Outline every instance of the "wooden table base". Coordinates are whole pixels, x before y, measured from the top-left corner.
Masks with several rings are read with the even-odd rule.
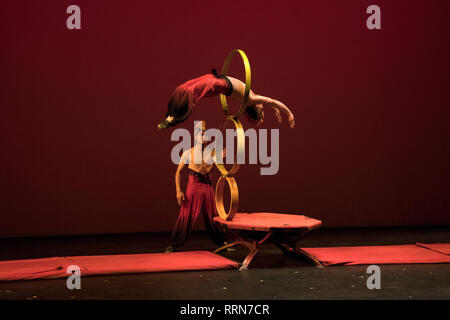
[[[240,271],[249,269],[248,267],[252,260],[259,251],[261,245],[269,242],[274,244],[285,254],[296,258],[300,257],[305,258],[319,268],[324,268],[323,264],[313,256],[312,256],[297,246],[297,242],[304,238],[312,230],[302,229],[289,229],[283,230],[281,229],[265,231],[257,231],[243,230],[227,229],[237,240],[231,243],[225,245],[213,251],[216,253],[231,247],[238,245],[244,245],[249,249],[249,253],[241,264]],[[256,240],[255,238],[261,238],[260,240]]]

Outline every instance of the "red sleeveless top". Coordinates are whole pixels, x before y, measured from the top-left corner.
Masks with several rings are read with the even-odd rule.
[[[176,91],[179,90],[186,92],[190,95],[194,104],[197,104],[202,98],[216,96],[220,94],[231,95],[232,89],[232,85],[229,79],[224,76],[218,76],[214,69],[212,74],[206,74],[197,78],[188,81],[180,85],[176,89]]]

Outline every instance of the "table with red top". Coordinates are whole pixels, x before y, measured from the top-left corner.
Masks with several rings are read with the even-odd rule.
[[[319,267],[324,267],[316,258],[310,255],[297,246],[298,241],[306,237],[312,231],[318,228],[322,225],[322,221],[318,220],[302,215],[274,213],[236,213],[232,220],[225,220],[219,217],[214,218],[215,222],[219,224],[235,237],[236,241],[225,245],[214,251],[216,253],[236,245],[245,245],[250,251],[242,264],[240,270],[246,270],[254,257],[259,251],[260,246],[265,243],[273,243],[286,254],[291,255],[305,257]]]

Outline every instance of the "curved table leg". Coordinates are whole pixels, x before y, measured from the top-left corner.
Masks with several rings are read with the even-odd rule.
[[[254,257],[259,251],[256,247],[254,249],[250,251],[250,252],[247,256],[243,262],[241,267],[238,269],[241,271],[248,270],[248,266]]]
[[[291,248],[292,251],[296,253],[305,257],[314,263],[316,267],[320,268],[324,268],[325,266],[315,257],[311,255],[305,251],[298,247],[294,247],[296,248]]]
[[[245,239],[241,236],[233,232],[234,234],[239,240],[232,243],[230,243],[219,248],[214,251],[214,253],[217,253],[230,247],[232,247],[240,244],[245,246],[249,249],[249,253],[244,260],[239,270],[241,271],[246,270],[247,270],[249,265],[254,257],[259,251],[259,246],[265,242],[272,236],[273,232],[269,231],[260,241],[250,240]]]
[[[297,244],[300,240],[304,238],[314,230],[304,230],[299,233],[294,235],[288,239],[284,239],[284,240],[273,243],[285,254],[294,258],[298,257],[305,258],[310,261],[313,262],[316,267],[320,268],[324,268],[324,265],[316,258],[300,248]]]
[[[228,248],[235,246],[240,244],[246,246],[250,251],[254,249],[254,245],[246,241],[240,240],[233,242],[225,245],[221,247],[220,247],[213,251],[215,253],[217,253]]]
[[[283,253],[289,256],[305,258],[310,261],[313,262],[316,267],[320,268],[324,268],[325,266],[316,258],[300,248],[296,246],[293,248],[291,247],[290,246],[288,250],[283,244],[278,243],[274,244],[283,251]]]
[[[248,266],[251,262],[254,257],[259,251],[258,249],[260,245],[261,245],[265,242],[272,236],[273,232],[271,231],[269,231],[259,242],[253,241],[253,248],[247,256],[242,264],[242,265],[239,270],[241,271],[249,269],[248,268]]]
[[[288,249],[285,248],[283,244],[279,243],[274,243],[276,247],[277,246],[285,255],[290,255],[292,252]]]

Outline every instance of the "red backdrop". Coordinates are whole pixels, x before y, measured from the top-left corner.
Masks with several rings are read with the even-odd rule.
[[[243,49],[251,59],[253,87],[256,92],[279,99],[292,109],[296,117],[296,128],[290,130],[285,122],[280,128],[280,170],[276,176],[259,176],[259,166],[244,166],[236,177],[240,191],[242,212],[267,211],[305,214],[324,221],[324,226],[364,226],[449,224],[449,128],[450,82],[448,1],[245,1],[240,3],[207,0],[161,2],[139,1],[18,1],[4,3],[0,12],[1,56],[0,178],[1,210],[0,237],[71,234],[164,231],[170,230],[178,214],[173,177],[176,166],[170,162],[171,130],[158,131],[156,125],[165,113],[169,96],[177,84],[221,66],[227,54],[234,48]],[[223,117],[218,98],[203,101],[190,119],[207,119],[207,126],[216,126]],[[66,7],[74,3],[81,7],[82,30],[72,32],[66,28]],[[377,3],[381,8],[382,30],[371,31],[366,28],[366,7]],[[278,127],[268,109],[263,128]],[[240,60],[235,59],[232,68],[240,70]]]

